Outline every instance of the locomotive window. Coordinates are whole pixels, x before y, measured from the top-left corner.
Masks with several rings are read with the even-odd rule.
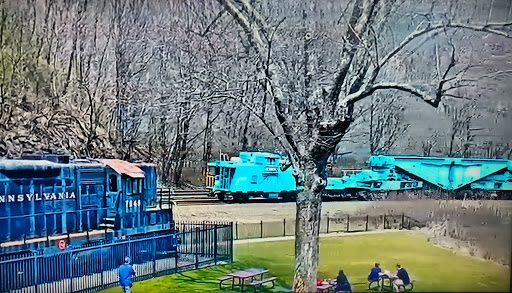
[[[257,184],[257,175],[253,175],[251,178],[251,184]]]
[[[141,193],[142,191],[142,179],[133,179],[133,192],[136,193]]]
[[[83,195],[88,195],[87,189],[88,191],[88,186],[86,185],[81,185],[81,192],[79,192]]]
[[[110,192],[117,192],[118,188],[117,187],[117,176],[113,174],[108,176],[110,177],[109,178],[108,183],[109,187],[108,187]]]
[[[126,193],[128,194],[132,194],[133,183],[133,179],[129,178],[127,179],[126,180]]]
[[[208,175],[212,176],[216,175],[215,169],[216,169],[215,167],[212,167],[208,168],[208,173],[209,173]]]

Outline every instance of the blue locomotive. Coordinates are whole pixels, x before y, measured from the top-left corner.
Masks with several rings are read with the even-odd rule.
[[[392,156],[377,155],[369,157],[369,170],[363,170],[341,177],[329,177],[322,196],[326,199],[347,198],[367,199],[369,192],[382,192],[418,189],[437,189],[449,191],[487,191],[495,193],[505,193],[509,194],[512,190],[512,161],[503,159],[457,158],[446,157]],[[239,157],[234,157],[229,160],[220,160],[209,163],[209,173],[207,177],[207,185],[211,190],[211,196],[215,196],[221,200],[245,201],[250,198],[260,197],[293,200],[297,194],[297,188],[293,174],[293,170],[286,158],[276,154],[257,152],[242,152]]]
[[[93,160],[70,160],[69,156],[59,155],[42,155],[40,156],[27,156],[20,159],[0,159],[0,243],[31,238],[45,237],[99,229],[111,229],[117,235],[133,235],[159,229],[164,224],[169,224],[166,228],[175,229],[171,210],[161,210],[156,207],[156,174],[154,164],[135,164],[115,159]]]

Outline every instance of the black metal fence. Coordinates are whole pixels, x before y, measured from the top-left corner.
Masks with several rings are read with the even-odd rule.
[[[118,284],[117,268],[123,263],[126,256],[130,256],[137,275],[136,280],[140,280],[221,263],[233,262],[233,225],[225,223],[204,223],[181,223],[176,225],[180,232],[173,230],[113,241],[87,244],[80,247],[54,254],[45,254],[41,252],[30,251],[22,252],[16,254],[0,256],[0,292],[16,291],[39,292],[84,292],[97,290]]]
[[[320,233],[347,232],[355,232],[388,229],[410,229],[413,227],[420,227],[425,225],[404,214],[395,215],[387,214],[382,215],[374,216],[365,215],[359,216],[349,216],[351,215],[327,217],[322,218],[320,225]],[[236,240],[241,239],[263,238],[270,237],[291,236],[295,235],[295,219],[284,219],[281,221],[263,221],[252,223],[235,222],[234,231]]]

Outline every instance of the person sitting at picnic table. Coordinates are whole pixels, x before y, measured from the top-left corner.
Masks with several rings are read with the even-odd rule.
[[[399,292],[399,286],[404,286],[409,284],[410,282],[409,274],[408,273],[405,268],[402,268],[400,264],[397,264],[397,272],[396,277],[397,277],[393,282],[393,286],[394,292]]]
[[[372,268],[369,275],[368,276],[368,281],[379,281],[380,278],[379,273],[381,273],[380,263],[375,263],[375,267]]]
[[[338,275],[336,279],[336,292],[352,292],[352,289],[347,277],[346,277],[343,270],[340,270]]]

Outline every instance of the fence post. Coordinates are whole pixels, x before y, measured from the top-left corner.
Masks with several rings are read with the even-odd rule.
[[[73,287],[73,257],[72,252],[69,252],[69,264],[70,282],[70,292],[74,292]]]
[[[260,224],[260,238],[263,238],[263,222],[261,219]]]
[[[236,230],[235,228],[236,232],[235,230],[236,234],[236,238],[234,238],[238,240],[239,239],[238,236],[238,223],[236,220],[235,225]]]
[[[214,264],[217,265],[217,224],[215,224],[214,227]]]
[[[365,231],[368,231],[368,227],[369,217],[367,214],[366,217]]]
[[[35,293],[39,292],[38,291],[38,273],[37,256],[37,252],[35,252],[34,255],[34,277]]]
[[[329,227],[330,219],[328,215],[327,219],[326,232],[328,235],[329,231]]]
[[[177,246],[175,255],[174,260],[175,258],[175,273],[179,272],[178,271],[178,260],[179,256],[178,253],[179,253],[178,249],[179,247]],[[185,238],[183,233],[181,232],[179,233],[182,235],[178,235],[183,239]]]
[[[385,226],[386,222],[386,214],[384,214],[383,219],[383,229],[386,229],[386,224]]]
[[[347,217],[347,225],[346,232],[349,232],[350,226],[350,219],[348,214]]]
[[[230,263],[233,263],[233,222],[230,222],[230,228],[231,232],[229,242],[230,240],[229,246],[230,244]]]
[[[401,228],[399,229],[404,229],[404,213],[402,213],[401,218]]]
[[[104,272],[103,261],[103,257],[100,257],[100,274],[101,286],[103,289],[105,285],[104,284],[104,278],[103,274]],[[103,245],[99,245],[100,249],[104,248],[103,247]]]
[[[283,236],[286,236],[286,219],[283,219]]]
[[[153,247],[153,277],[157,276],[156,275],[156,255],[157,257],[156,248],[157,250],[156,242],[156,238],[153,237],[152,243]]]
[[[200,237],[201,255],[203,258],[205,254],[205,250],[206,236],[207,235],[206,232],[207,232],[206,225],[203,224],[203,226],[201,230]]]
[[[131,238],[130,236],[126,237],[128,238],[128,257],[132,258],[131,253]]]
[[[199,266],[199,261],[198,256],[199,252],[198,250],[199,236],[199,232],[200,228],[198,227],[196,227],[195,244],[195,268],[197,269]]]

